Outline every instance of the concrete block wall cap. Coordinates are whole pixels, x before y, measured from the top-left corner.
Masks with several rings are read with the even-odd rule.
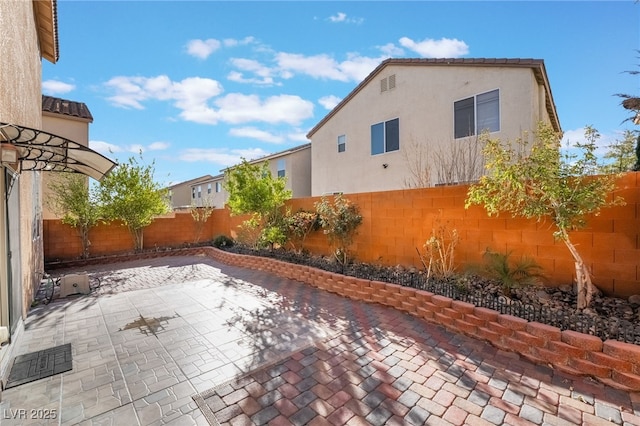
[[[561,341],[561,330],[557,327],[552,326],[536,322],[529,322],[526,327],[526,331],[531,334],[545,339],[546,340],[550,340]]]
[[[525,330],[528,323],[528,321],[524,319],[510,315],[504,314],[499,314],[497,319],[500,324],[505,326],[514,330]]]
[[[439,295],[435,295],[433,296],[432,297],[432,303],[440,307],[450,307],[452,302],[452,299],[448,297]]]
[[[474,310],[474,315],[475,315],[480,318],[484,319],[488,321],[497,321],[497,319],[500,314],[496,311],[488,308],[480,307],[476,307]]]
[[[603,353],[607,354],[619,359],[630,362],[636,365],[640,365],[640,346],[615,340],[608,340],[603,343]]]
[[[471,303],[466,302],[457,300],[453,300],[451,305],[452,309],[454,309],[463,313],[464,314],[471,314],[473,313],[475,309],[475,305]]]

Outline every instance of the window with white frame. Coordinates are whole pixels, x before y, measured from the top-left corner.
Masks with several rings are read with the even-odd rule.
[[[222,183],[220,182],[216,182],[215,185],[215,189],[216,193],[220,193],[222,189]]]
[[[338,150],[339,154],[341,152],[345,152],[346,148],[346,135],[340,135],[337,140]]]
[[[371,126],[371,154],[374,155],[399,150],[399,118],[376,124]]]
[[[454,138],[460,138],[476,135],[484,131],[495,132],[500,130],[499,89],[487,92],[454,102]]]
[[[207,185],[207,194],[211,194],[212,190],[212,185],[213,184],[209,183]]]
[[[197,190],[197,198],[201,198],[202,190],[201,185],[198,185]]]
[[[194,199],[196,198],[196,188],[194,187],[192,187],[192,192],[191,196],[192,194],[191,198]]]
[[[279,178],[284,177],[285,177],[286,173],[286,166],[285,159],[278,159],[277,164],[277,175]]]

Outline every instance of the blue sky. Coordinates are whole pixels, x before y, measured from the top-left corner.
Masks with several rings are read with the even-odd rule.
[[[623,130],[638,128],[625,120],[628,116],[615,93],[640,94],[640,77],[623,72],[640,68],[640,3],[629,1],[580,2],[505,1],[501,2],[361,1],[346,2],[142,1],[58,1],[60,59],[56,65],[43,60],[43,94],[86,103],[95,119],[90,126],[90,146],[121,163],[142,150],[144,163],[155,161],[156,179],[168,185],[208,174],[214,175],[243,158],[250,159],[306,143],[306,133],[383,60],[390,57],[536,58],[544,60],[565,138],[577,140],[586,124],[599,129],[603,146],[620,137]]]

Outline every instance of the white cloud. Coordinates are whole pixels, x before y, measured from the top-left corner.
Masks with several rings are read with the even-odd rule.
[[[146,146],[141,144],[119,145],[103,141],[92,140],[88,142],[90,148],[104,155],[109,156],[109,154],[124,153],[138,153],[148,151],[155,151],[168,149],[170,144],[166,142],[154,142]]]
[[[241,83],[248,83],[264,85],[273,85],[274,81],[273,76],[274,70],[266,66],[255,60],[239,58],[232,58],[230,63],[242,71],[249,72],[259,77],[260,78],[245,78],[242,72],[234,71],[229,73],[228,78],[229,80]]]
[[[453,58],[462,56],[469,53],[469,46],[463,41],[455,39],[442,38],[438,40],[430,39],[426,39],[422,41],[415,41],[407,37],[403,37],[398,41],[402,46],[416,52],[426,58]]]
[[[107,154],[122,152],[123,149],[116,145],[103,141],[93,140],[89,140],[89,147],[94,150],[104,155],[109,155]]]
[[[166,142],[157,141],[159,142],[154,142],[148,145],[147,149],[151,151],[155,151],[164,150],[168,149],[170,146],[170,144]]]
[[[309,140],[306,136],[307,131],[305,132],[299,129],[296,129],[296,131],[291,133],[287,134],[287,139],[291,141],[302,142],[300,143],[305,143],[309,142]]]
[[[284,123],[296,125],[313,116],[313,103],[293,95],[283,95],[273,96],[262,100],[256,95],[247,95],[236,93],[217,99],[215,103],[219,110],[211,110],[212,118],[234,124],[255,121],[271,123]]]
[[[331,80],[344,81],[342,82],[354,81],[358,82],[364,79],[384,58],[376,58],[361,56],[354,54],[349,55],[348,59],[342,62],[337,61],[328,55],[324,54],[309,56],[282,52],[277,54],[275,58],[281,73],[288,73],[292,74],[297,73],[307,75],[317,79]]]
[[[349,18],[346,13],[341,12],[339,12],[335,15],[333,15],[328,18],[329,21],[333,23],[351,23],[360,24],[365,20],[362,18]]]
[[[200,39],[195,39],[188,41],[186,46],[187,52],[190,55],[203,60],[208,58],[213,53],[224,47],[233,47],[247,45],[255,42],[255,38],[250,36],[240,40],[236,39],[225,39],[221,41],[213,38],[204,40]]]
[[[60,94],[64,94],[73,91],[76,87],[75,85],[55,80],[47,80],[42,82],[42,92],[52,95]]]
[[[186,78],[179,82],[174,82],[164,75],[154,77],[114,77],[105,84],[116,93],[107,99],[116,107],[144,109],[143,102],[150,100],[172,101],[175,107],[182,111],[178,114],[183,120],[205,124],[216,124],[220,121],[236,124],[254,121],[273,123],[286,123],[296,125],[313,115],[313,103],[294,95],[283,95],[273,96],[262,100],[256,95],[232,94],[216,99],[214,103],[217,108],[212,107],[208,101],[221,94],[223,90],[219,82],[207,78],[195,77]]]
[[[223,43],[225,47],[230,47],[241,46],[251,44],[255,42],[256,41],[254,37],[250,36],[249,36],[239,40],[235,39],[227,39],[223,40]]]
[[[275,135],[269,132],[253,127],[244,127],[240,128],[232,128],[229,132],[230,136],[249,138],[256,139],[265,142],[278,144],[284,142],[284,138],[281,136]]]
[[[587,142],[585,135],[585,127],[581,128],[568,130],[563,133],[562,143],[562,149],[566,152],[577,152],[576,147],[577,144],[583,144]],[[616,140],[621,138],[614,135],[602,134],[596,141],[596,148],[595,152],[596,156],[601,157],[607,152],[609,146],[613,144]]]
[[[404,50],[401,48],[392,43],[388,43],[382,46],[378,46],[378,49],[385,55],[389,57],[400,57],[404,56]]]
[[[249,160],[251,160],[259,158],[269,154],[269,153],[259,148],[243,149],[235,149],[217,148],[205,149],[194,148],[183,151],[179,157],[180,161],[193,162],[197,162],[202,161],[214,163],[222,165],[226,167],[232,166],[240,163],[242,158]]]
[[[332,95],[331,95],[320,98],[318,101],[325,109],[330,110],[334,108],[341,100],[341,99],[336,96]]]
[[[214,52],[220,48],[222,44],[219,40],[213,39],[202,40],[200,39],[190,40],[187,44],[187,51],[189,55],[196,57],[200,59],[206,59]]]
[[[142,102],[149,100],[172,100],[178,108],[185,110],[199,107],[209,99],[222,93],[223,89],[219,82],[210,79],[195,77],[187,78],[179,82],[172,82],[166,74],[154,77],[134,77],[120,76],[112,78],[105,85],[116,93],[108,99],[114,106],[127,108],[144,109]]]

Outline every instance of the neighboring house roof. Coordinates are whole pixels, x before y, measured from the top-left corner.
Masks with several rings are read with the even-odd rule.
[[[91,113],[85,103],[79,102],[43,95],[42,98],[42,111],[46,112],[80,118],[93,123],[93,118]]]
[[[255,164],[264,162],[272,159],[277,158],[310,148],[311,146],[310,142],[302,145],[296,146],[289,149],[270,154],[264,156],[259,158],[248,161],[249,164]],[[221,171],[225,172],[224,171],[232,169],[238,165],[234,165],[226,168]]]
[[[258,163],[266,161],[287,155],[310,148],[311,143],[306,143],[304,144],[271,154],[249,161],[250,164]]]
[[[557,131],[561,130],[560,124],[543,60],[539,59],[520,59],[462,58],[392,58],[384,61],[377,67],[351,92],[315,126],[311,129],[307,135],[309,139],[333,116],[382,71],[386,67],[391,65],[410,66],[466,66],[531,68],[538,83],[545,87],[546,95],[546,108],[548,113],[551,118],[553,127]]]
[[[57,14],[57,0],[33,0],[34,12],[40,49],[42,57],[53,63],[57,62],[59,58],[58,29]]]
[[[184,186],[196,184],[201,182],[206,181],[213,179],[214,178],[210,175],[206,175],[178,183],[175,184],[168,187],[168,189],[172,189],[179,186]]]

